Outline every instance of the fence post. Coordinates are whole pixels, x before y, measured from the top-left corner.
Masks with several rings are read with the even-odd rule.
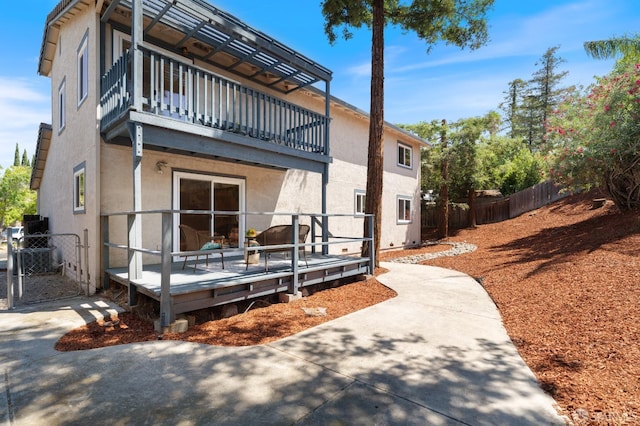
[[[7,268],[6,272],[7,276],[7,289],[8,309],[14,309],[13,281],[13,267],[14,269],[13,260],[13,241],[12,234],[9,229],[7,233]]]
[[[88,233],[88,229],[85,228],[83,234],[84,244],[84,261],[86,277],[86,291],[85,295],[88,296],[90,295],[90,284],[89,261],[89,246]]]
[[[18,281],[18,300],[22,302],[23,298],[23,273],[24,269],[23,260],[23,253],[20,249],[20,240],[18,237],[16,244],[16,269]]]

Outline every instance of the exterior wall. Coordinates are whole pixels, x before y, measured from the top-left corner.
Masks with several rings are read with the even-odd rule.
[[[96,113],[99,97],[99,75],[97,66],[99,39],[94,9],[86,9],[62,27],[50,76],[52,92],[52,124],[53,128],[51,146],[39,193],[39,215],[49,218],[50,233],[76,233],[83,239],[83,231],[87,228],[89,237],[89,246],[94,248],[99,247],[99,216],[98,201],[100,196],[97,186],[99,167],[97,160],[99,154],[97,141],[99,137]],[[85,35],[88,43],[88,97],[78,106],[78,68],[77,61],[78,51]],[[73,213],[73,191],[74,167],[85,164],[85,213]],[[89,250],[88,270],[91,292],[95,291],[96,281],[99,277],[99,250]],[[58,91],[63,80],[65,84],[66,100],[65,105],[66,125],[62,131],[59,125],[59,112]],[[83,279],[87,278],[86,271]]]
[[[382,249],[420,244],[420,226],[419,222],[420,172],[417,161],[420,157],[420,146],[401,133],[386,129],[384,135],[384,162],[381,241],[379,245]],[[355,210],[355,192],[366,190],[367,173],[368,119],[333,107],[332,112],[331,139],[331,152],[334,157],[334,161],[330,168],[329,201],[328,212],[353,214]],[[397,220],[397,199],[399,195],[412,197],[412,224],[399,224]],[[414,162],[412,170],[398,166],[397,149],[398,140],[412,147]],[[341,220],[340,235],[361,235],[362,219]],[[359,252],[360,246],[357,242],[347,245],[340,245],[341,250],[346,247],[348,253]]]
[[[52,142],[39,193],[39,214],[49,217],[51,232],[81,234],[84,229],[88,230],[90,247],[89,272],[93,290],[101,279],[100,264],[102,246],[100,214],[132,210],[132,148],[105,144],[99,135],[99,118],[96,113],[99,109],[100,57],[99,23],[94,9],[87,9],[62,26],[59,44],[51,73],[53,130]],[[145,150],[142,162],[142,210],[172,209],[173,172],[180,171],[243,178],[246,184],[246,212],[321,213],[322,175],[299,170],[278,170]],[[420,193],[419,144],[404,134],[388,128],[385,132],[385,159],[381,248],[388,248],[415,244],[420,242],[419,199]],[[333,163],[329,165],[329,183],[327,187],[327,212],[352,215],[354,211],[355,192],[366,190],[368,123],[366,115],[332,102],[331,111],[330,147]],[[89,43],[89,95],[79,108],[77,105],[77,51],[85,34]],[[85,213],[73,214],[73,169],[83,163],[86,171]],[[285,96],[261,87],[258,89],[324,114],[324,97],[300,91]],[[335,235],[359,237],[362,233],[363,218],[330,218],[329,231]],[[160,243],[160,214],[143,218],[143,247],[157,249]],[[397,224],[397,195],[412,196],[412,223]],[[413,147],[414,166],[411,170],[397,166],[397,140]],[[286,222],[290,218],[281,216],[248,216],[247,227],[263,229],[271,225]],[[66,85],[66,128],[60,133],[58,126],[58,89],[64,78]],[[341,243],[330,246],[330,253],[357,253],[360,249],[360,243]],[[110,229],[126,228],[126,218],[121,216],[110,223]],[[111,31],[107,28],[107,64],[111,63]],[[156,169],[157,161],[166,161],[167,167],[160,175]],[[237,76],[226,74],[230,79],[251,85]],[[125,244],[126,232],[120,238],[112,242]],[[121,252],[111,260],[124,260]],[[309,218],[302,216],[301,221],[309,224]]]

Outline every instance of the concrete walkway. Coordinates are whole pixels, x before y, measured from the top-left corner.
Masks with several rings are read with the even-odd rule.
[[[526,425],[565,424],[553,408],[554,401],[544,393],[508,338],[495,306],[479,284],[464,274],[434,267],[385,263],[390,272],[378,278],[400,294],[396,298],[268,345],[249,347],[220,347],[171,341],[158,341],[67,353],[56,352],[53,347],[57,339],[68,330],[115,308],[97,298],[84,298],[0,313],[0,420],[9,425],[115,425],[151,424],[184,425],[256,424],[351,425],[393,424],[438,425]]]

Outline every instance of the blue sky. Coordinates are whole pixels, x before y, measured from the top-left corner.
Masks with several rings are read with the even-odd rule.
[[[385,66],[385,119],[393,123],[413,123],[445,118],[450,120],[481,115],[499,106],[509,82],[517,78],[529,79],[536,68],[535,64],[549,47],[560,46],[558,55],[566,60],[559,69],[570,71],[564,83],[589,85],[595,75],[604,75],[611,70],[614,61],[597,61],[587,57],[582,47],[583,41],[605,39],[617,35],[640,33],[640,8],[637,0],[543,0],[531,1],[497,0],[488,18],[490,42],[475,52],[441,44],[434,46],[430,53],[426,54],[426,45],[414,35],[390,28],[386,31]],[[49,79],[37,75],[37,66],[45,18],[59,0],[4,1],[0,13],[0,164],[5,168],[12,164],[16,142],[30,157],[34,154],[39,122],[50,122],[51,87]],[[209,0],[213,4],[327,67],[333,71],[332,94],[366,111],[369,107],[370,49],[370,34],[368,30],[356,31],[354,38],[347,41],[340,38],[332,47],[324,34],[320,0],[275,0],[269,1]]]

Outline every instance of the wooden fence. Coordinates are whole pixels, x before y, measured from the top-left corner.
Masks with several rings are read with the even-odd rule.
[[[524,213],[544,206],[565,197],[567,193],[560,194],[560,187],[551,181],[546,181],[494,202],[484,203],[479,202],[476,206],[476,224],[482,224],[495,223],[516,217]],[[460,229],[468,226],[468,206],[464,204],[451,204],[449,208],[449,229]],[[423,230],[437,227],[437,212],[435,204],[426,202],[422,204],[421,215],[421,226]]]

